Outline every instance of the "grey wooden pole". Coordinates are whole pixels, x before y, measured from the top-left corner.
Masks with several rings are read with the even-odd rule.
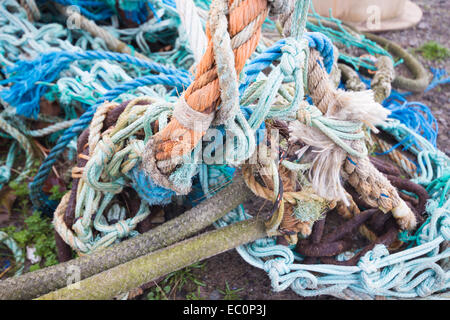
[[[0,281],[0,299],[32,299],[47,293],[66,286],[69,278],[78,270],[81,280],[151,252],[170,245],[186,238],[205,228],[247,200],[252,194],[241,177],[236,177],[231,184],[216,194],[185,213],[143,234],[106,249],[60,264]]]
[[[182,241],[171,246],[148,254],[125,263],[63,288],[40,297],[39,300],[79,300],[110,299],[118,295],[129,291],[144,284],[194,263],[229,250],[238,246],[267,236],[264,223],[261,219],[252,219],[239,222],[223,228],[202,234],[193,238]]]

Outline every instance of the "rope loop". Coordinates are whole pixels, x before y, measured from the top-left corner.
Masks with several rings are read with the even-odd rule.
[[[287,264],[285,259],[281,258],[277,258],[275,259],[269,260],[264,263],[264,269],[267,273],[271,274],[275,272],[278,276],[282,276],[289,273],[291,271],[289,265],[290,264]]]
[[[297,290],[317,289],[318,285],[318,281],[317,277],[312,274],[308,272],[302,272],[302,275],[297,278],[294,282],[292,286]]]

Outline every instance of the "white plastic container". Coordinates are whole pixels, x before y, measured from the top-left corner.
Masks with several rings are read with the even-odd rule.
[[[410,27],[418,23],[422,17],[422,12],[418,6],[412,2],[407,0],[312,0],[316,12],[323,16],[329,17],[329,9],[332,10],[333,17],[354,25],[363,30],[376,31],[401,29]]]
[[[330,7],[332,10],[333,16],[344,21],[358,23],[366,21],[374,10],[374,6],[380,9],[380,16],[381,20],[389,20],[400,16],[404,11],[407,0],[313,0],[315,10],[322,16],[328,16]]]

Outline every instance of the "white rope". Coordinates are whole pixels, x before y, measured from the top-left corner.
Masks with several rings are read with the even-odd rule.
[[[206,50],[207,43],[207,39],[196,7],[193,0],[176,0],[176,5],[177,11],[179,15],[183,26],[187,34],[191,50],[193,51],[196,63],[200,61],[203,55]]]
[[[215,116],[215,112],[208,114],[197,111],[191,108],[187,103],[184,96],[180,96],[174,107],[173,117],[175,117],[179,123],[183,125],[186,128],[199,132],[203,132],[207,130]]]

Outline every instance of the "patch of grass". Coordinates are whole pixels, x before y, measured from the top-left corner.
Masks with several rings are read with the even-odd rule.
[[[30,271],[36,270],[40,268],[43,263],[44,268],[58,263],[56,253],[56,243],[55,243],[53,227],[49,218],[42,217],[39,211],[35,211],[24,220],[24,227],[19,230],[14,226],[9,226],[1,229],[14,239],[21,248],[25,250],[28,245],[36,249],[36,254],[42,258],[42,262],[31,266]]]
[[[169,284],[178,291],[181,291],[185,285],[191,282],[199,286],[204,286],[206,285],[197,278],[193,272],[195,270],[203,270],[206,264],[207,263],[195,263],[195,264],[180,270],[174,272],[169,274],[164,280],[164,282]]]
[[[17,198],[16,198],[13,210],[24,216],[23,226],[17,227],[12,225],[0,229],[5,232],[14,239],[20,248],[26,251],[26,247],[34,247],[36,250],[35,254],[41,257],[41,262],[31,265],[29,271],[33,271],[43,267],[54,265],[58,263],[56,252],[56,245],[54,237],[54,229],[50,218],[41,215],[39,211],[32,211],[30,204],[28,183],[27,179],[21,181],[13,180],[8,185],[12,190]],[[40,162],[36,160],[28,175],[32,176],[37,172]],[[54,190],[52,195],[55,195],[55,198],[61,195]]]
[[[224,290],[222,290],[218,289],[218,290],[223,296],[223,300],[241,300],[241,298],[239,294],[238,293],[243,290],[244,290],[244,288],[232,289],[229,286],[228,282],[226,280],[226,285]]]
[[[415,50],[415,51],[420,53],[425,59],[433,61],[437,61],[444,60],[450,57],[450,51],[449,49],[434,41],[429,41],[423,45]]]
[[[147,296],[147,299],[152,300],[167,300],[176,295],[176,293],[180,292],[185,286],[195,284],[198,288],[199,293],[199,286],[206,286],[194,273],[195,270],[203,270],[206,264],[205,262],[203,263],[196,263],[190,266],[180,270],[173,272],[169,274],[160,282],[161,286],[157,286],[150,291]],[[190,294],[188,294],[191,299],[193,299],[197,296]]]
[[[197,292],[192,292],[187,294],[186,297],[187,300],[205,300],[205,298],[201,296],[200,287],[199,285],[197,288]]]
[[[168,285],[162,288],[161,287],[157,285],[157,286],[147,294],[147,299],[150,300],[168,300],[168,295],[169,295],[171,291],[171,287]]]

